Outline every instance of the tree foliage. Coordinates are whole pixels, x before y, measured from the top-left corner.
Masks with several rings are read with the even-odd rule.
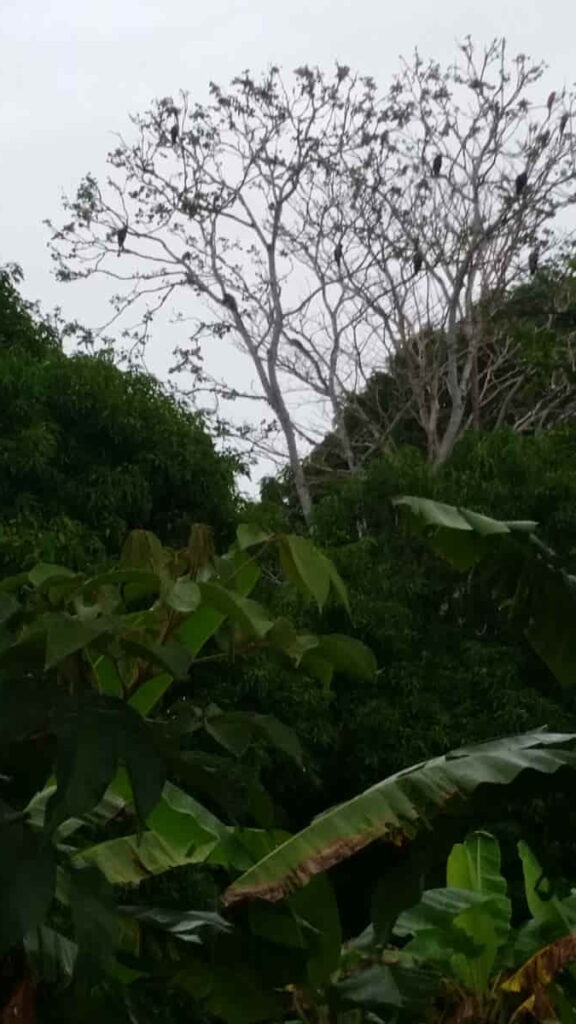
[[[220,537],[230,530],[235,513],[234,460],[217,454],[203,423],[150,376],[133,370],[122,372],[106,356],[64,355],[57,331],[21,299],[7,271],[0,274],[0,481],[0,561],[7,572],[40,559],[57,562],[60,557],[77,566],[98,562],[118,552],[127,530],[138,527],[154,529],[166,542],[185,543],[189,522],[209,520]]]
[[[231,875],[243,870],[280,840],[269,798],[249,762],[242,769],[242,760],[251,747],[270,744],[303,768],[303,755],[296,735],[274,718],[198,701],[193,692],[194,671],[203,662],[214,666],[266,648],[271,658],[286,659],[314,675],[318,666],[306,659],[317,650],[324,670],[373,673],[373,658],[361,644],[343,636],[300,635],[286,619],[274,619],[250,595],[259,577],[258,551],[276,548],[289,577],[323,604],[331,593],[345,601],[344,586],[327,558],[300,537],[257,535],[249,527],[239,530],[238,541],[221,557],[212,552],[205,533],[196,529],[187,548],[165,549],[154,535],[141,529],[130,534],[119,562],[96,576],[45,563],[1,582],[0,684],[3,713],[0,747],[3,792],[0,806],[3,856],[0,877],[3,1013],[13,1013],[24,985],[33,999],[32,979],[40,979],[53,999],[63,998],[62,1013],[79,1012],[83,997],[91,1005],[86,1020],[99,1019],[103,999],[118,997],[117,1020],[130,1020],[130,984],[170,975],[172,984],[202,1000],[204,992],[210,1012],[231,1020],[257,1020],[274,1012],[274,991],[257,970],[260,931],[256,925],[236,931],[216,913],[196,908],[174,910],[137,900],[125,890],[166,870],[202,864]],[[230,784],[234,773],[247,798],[235,811]],[[206,955],[219,935],[225,945],[215,967]],[[316,901],[304,914],[313,924],[324,912]],[[302,551],[308,544],[306,572],[289,553]],[[235,986],[245,993],[246,1003],[233,1012]],[[296,927],[289,910],[287,927]],[[214,973],[222,975],[214,992]]]

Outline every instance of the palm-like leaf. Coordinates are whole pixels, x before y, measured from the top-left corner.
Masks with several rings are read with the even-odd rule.
[[[409,841],[429,820],[468,798],[481,784],[508,785],[527,769],[550,775],[563,767],[576,765],[575,734],[553,734],[541,730],[455,751],[400,772],[377,784],[351,800],[323,814],[304,830],[284,842],[238,879],[225,893],[224,902],[228,905],[251,898],[278,900],[319,873],[340,862],[377,839],[399,844]]]

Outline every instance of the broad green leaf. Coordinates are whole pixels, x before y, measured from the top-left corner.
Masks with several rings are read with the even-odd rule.
[[[326,557],[319,552],[311,542],[302,536],[294,535],[281,535],[278,540],[281,564],[288,579],[297,586],[301,593],[306,597],[313,597],[320,609],[325,605],[330,590],[331,576]]]
[[[327,692],[330,688],[334,673],[334,668],[331,662],[326,658],[321,657],[315,649],[306,651],[300,662],[302,669],[318,680]]]
[[[331,559],[322,554],[322,559],[324,560],[329,576],[331,584],[337,598],[351,616],[351,611],[347,589],[345,584]]]
[[[237,542],[240,549],[244,550],[251,547],[265,543],[271,539],[272,535],[261,528],[256,524],[252,523],[241,523],[237,529]]]
[[[123,695],[123,688],[122,681],[115,663],[108,655],[94,653],[88,649],[87,655],[92,667],[96,680],[97,688],[99,692],[107,695],[121,698]]]
[[[25,572],[10,577],[6,577],[0,581],[0,592],[12,592],[18,590],[24,586],[29,582],[29,574]]]
[[[200,587],[203,601],[206,605],[230,619],[242,628],[260,639],[264,637],[272,627],[273,623],[265,610],[260,604],[233,591],[226,589],[217,583],[201,583]]]
[[[302,765],[302,749],[296,733],[273,716],[238,711],[218,712],[205,719],[205,728],[217,741],[237,756],[241,756],[255,739],[263,739]]]
[[[227,828],[210,812],[191,797],[170,783],[166,783],[163,796],[148,819],[149,830],[140,835],[127,836],[97,844],[81,851],[76,856],[77,862],[96,865],[112,884],[137,884],[153,875],[190,864],[210,863],[240,872],[254,863],[285,838],[285,833],[276,833],[265,830]]]
[[[472,909],[489,907],[494,903],[495,897],[465,888],[448,887],[425,890],[419,903],[401,913],[394,927],[394,934],[400,937],[404,937],[436,930],[449,936],[452,925],[461,915]],[[478,943],[470,942],[469,950],[473,953],[478,947]]]
[[[111,888],[107,881],[100,872],[90,866],[68,870],[65,876],[65,886],[73,923],[74,935],[80,955],[84,956],[89,962],[97,964],[107,972],[113,967],[115,948],[119,945],[120,935],[119,921]]]
[[[335,987],[336,994],[340,1001],[346,1005],[376,1010],[383,1008],[391,1008],[400,1009],[405,1004],[390,967],[384,964],[378,964],[356,972],[350,976],[339,981]]]
[[[0,827],[0,907],[0,949],[5,950],[18,944],[28,932],[43,923],[53,898],[56,878],[55,850],[22,822],[16,821],[11,824],[5,824]]]
[[[139,906],[122,906],[118,908],[120,913],[136,920],[141,923],[170,934],[180,941],[199,945],[203,944],[207,935],[218,932],[225,933],[231,931],[232,927],[228,922],[217,913],[211,912],[172,910],[141,905]]]
[[[226,615],[211,607],[201,606],[198,610],[186,618],[176,631],[175,636],[194,659],[206,642],[215,634],[226,619]]]
[[[47,808],[46,827],[51,834],[67,818],[81,816],[99,803],[115,774],[118,758],[118,733],[115,713],[103,708],[98,712],[93,707],[76,714],[71,714],[59,730],[56,769],[57,789],[50,800]]]
[[[487,833],[477,832],[469,836],[464,843],[456,844],[451,851],[447,865],[447,884],[490,897],[492,901],[489,906],[471,908],[456,918],[454,924],[465,931],[473,941],[482,947],[482,953],[476,958],[470,958],[457,953],[453,961],[453,966],[460,979],[473,991],[479,993],[487,989],[499,951],[509,938],[512,907],[507,895],[507,885],[500,869],[501,860],[499,842]]]
[[[188,992],[203,1004],[210,1016],[230,1024],[255,1024],[260,1021],[276,1021],[282,1019],[284,1007],[282,1001],[271,989],[267,988],[258,970],[248,964],[220,964],[216,962],[209,963],[190,959],[186,965],[173,976],[172,983]]]
[[[173,678],[171,674],[163,673],[144,681],[130,697],[128,703],[145,718],[149,714],[172,684]]]
[[[177,612],[187,614],[196,610],[200,603],[201,599],[200,590],[197,583],[189,578],[181,577],[173,583],[171,583],[166,587],[163,595],[166,603]]]
[[[290,621],[284,617],[280,617],[275,622],[267,637],[271,646],[281,651],[291,659],[297,667],[307,652],[318,647],[319,641],[318,637],[310,634],[298,634]]]
[[[59,932],[46,925],[42,925],[27,932],[23,943],[28,961],[31,965],[35,978],[53,984],[70,981],[74,973],[78,952],[78,946]]]
[[[304,830],[280,846],[231,886],[224,897],[228,904],[251,898],[278,900],[317,874],[338,863],[378,838],[398,843],[411,839],[431,817],[469,797],[480,784],[507,785],[529,768],[549,775],[565,765],[576,766],[575,734],[549,734],[542,730],[453,752],[403,771],[377,784],[353,799],[323,814]]]
[[[54,667],[70,655],[86,647],[100,636],[117,628],[114,620],[104,616],[92,621],[85,621],[62,612],[53,612],[46,617],[46,656],[45,667],[50,668]]]
[[[343,635],[334,634],[330,635],[319,635],[318,644],[313,653],[331,663],[336,673],[342,673],[360,679],[368,681],[372,680],[377,670],[377,662],[371,650],[359,640]]]
[[[47,563],[39,563],[28,572],[28,580],[34,587],[39,588],[49,581],[53,582],[64,579],[74,579],[78,575],[66,567]]]
[[[546,877],[536,857],[524,841],[519,841],[518,846],[518,851],[522,864],[526,901],[536,924],[544,924],[548,930],[548,939],[553,939],[566,932],[576,932],[576,901],[573,895],[563,899],[554,895],[549,881]]]
[[[83,590],[87,592],[106,586],[122,587],[130,584],[136,585],[145,592],[153,593],[159,591],[161,583],[158,574],[145,569],[123,569],[119,568],[90,578],[84,583]]]
[[[58,750],[56,764],[57,788],[47,806],[46,827],[51,834],[67,818],[80,817],[94,808],[102,799],[108,787],[114,778],[119,760],[125,764],[130,781],[136,812],[143,821],[160,798],[163,782],[163,764],[151,744],[147,727],[136,711],[121,702],[109,698],[68,716],[58,730]]]
[[[166,558],[163,547],[157,537],[149,531],[139,529],[131,531],[122,548],[120,563],[122,567],[144,570],[153,574],[163,573],[166,563]]]
[[[119,638],[123,648],[129,653],[158,666],[168,673],[176,680],[182,680],[186,678],[192,661],[190,653],[182,643],[176,640],[170,640],[164,643],[159,643],[149,639],[141,633],[124,631]]]

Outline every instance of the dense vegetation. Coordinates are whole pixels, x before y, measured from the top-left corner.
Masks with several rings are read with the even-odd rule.
[[[231,531],[235,508],[233,476],[235,461],[218,455],[201,421],[168,395],[153,377],[136,371],[122,372],[107,358],[78,354],[66,357],[56,330],[20,298],[11,275],[5,270],[0,273],[0,531],[0,566],[8,572],[41,559],[81,566],[104,561],[109,554],[117,554],[128,530],[138,527],[153,529],[166,542],[184,543],[191,522],[209,520],[220,537]]]
[[[205,303],[174,369],[192,370],[198,393],[234,401],[235,381],[211,379],[202,359],[202,341],[225,342],[229,334],[251,359],[273,423],[233,428],[218,404],[218,431],[267,452],[284,443],[285,470],[263,484],[260,502],[241,501],[234,486],[239,456],[218,450],[203,416],[149,374],[116,365],[113,346],[96,354],[95,338],[21,299],[17,266],[0,272],[0,1023],[162,1024],[502,1024],[576,1022],[576,816],[573,799],[576,762],[576,260],[553,219],[574,202],[573,97],[566,92],[533,102],[544,69],[522,55],[510,64],[503,40],[486,47],[481,66],[469,39],[448,69],[414,56],[382,96],[373,81],[338,65],[332,77],[304,66],[286,83],[274,66],[259,80],[247,72],[201,105],[164,98],[134,122],[136,140],[117,145],[106,185],[86,175],[50,243],[61,281],[105,273],[120,281],[114,321],[134,306],[136,320],[122,332],[137,354],[165,301]],[[319,433],[288,397],[295,386],[318,406]]]

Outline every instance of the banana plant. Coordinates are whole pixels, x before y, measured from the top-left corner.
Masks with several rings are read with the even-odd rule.
[[[200,950],[222,949],[222,975],[245,987],[245,1016],[256,1021],[276,1007],[272,986],[262,988],[257,969],[246,962],[250,929],[232,929],[220,915],[183,910],[179,915],[125,896],[125,888],[177,867],[202,864],[235,875],[251,866],[286,836],[260,823],[258,807],[268,798],[252,772],[246,772],[248,826],[227,816],[231,774],[254,744],[270,744],[303,768],[303,755],[295,733],[271,716],[200,703],[193,697],[196,668],[248,656],[257,650],[292,663],[325,688],[336,671],[371,678],[376,667],[372,652],[351,637],[298,632],[286,618],[274,618],[252,595],[260,575],[260,562],[275,552],[287,582],[321,607],[332,597],[349,607],[345,587],[331,562],[304,537],[266,534],[250,525],[239,527],[235,544],[221,556],[214,552],[208,528],[194,527],[186,549],[169,551],[149,531],[135,530],[126,541],[120,561],[94,577],[48,563],[0,582],[0,771],[3,775],[0,809],[0,955],[8,996],[0,1015],[23,1016],[22,999],[32,1000],[36,980],[57,974],[64,987],[79,975],[127,983],[149,973],[149,950],[162,948],[182,987],[202,991],[197,975],[203,974],[209,994],[214,986]],[[286,908],[287,930],[300,928],[299,961],[307,962],[308,938],[318,933],[315,907],[303,913]],[[254,965],[264,960],[252,936]],[[93,997],[96,1019],[108,1014]],[[87,1005],[80,1015],[87,1020],[92,1011]],[[318,958],[323,945],[313,938]]]
[[[414,1020],[414,1001],[422,987],[422,971],[429,971],[428,1019],[450,1024],[471,1021],[502,1024],[531,1019],[566,1022],[576,1020],[576,976],[571,967],[576,961],[576,891],[562,899],[554,895],[532,851],[522,842],[517,845],[523,871],[526,902],[532,917],[517,927],[512,925],[512,906],[502,871],[498,839],[478,831],[453,847],[446,866],[446,887],[426,890],[417,904],[401,913],[392,929],[396,948],[377,943],[373,929],[364,939],[363,956],[354,967],[352,992],[356,1004],[368,1009],[379,978],[383,1010],[384,979],[395,981],[397,1020]],[[345,977],[335,985],[335,994],[345,1003],[350,1001],[350,980]],[[404,971],[404,989],[397,983]]]

